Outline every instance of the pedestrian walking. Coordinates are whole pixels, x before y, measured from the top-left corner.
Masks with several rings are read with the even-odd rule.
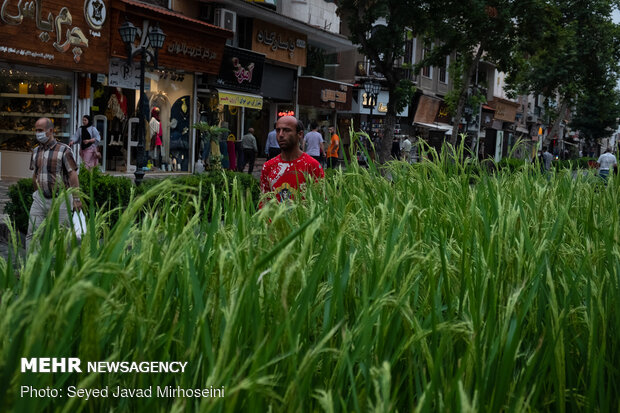
[[[553,158],[553,156],[548,150],[548,146],[544,146],[543,148],[542,159],[542,164],[543,170],[544,172],[548,172],[550,171]]]
[[[69,147],[76,143],[80,144],[80,156],[86,168],[91,169],[98,165],[99,154],[97,148],[97,144],[101,140],[99,132],[92,123],[92,119],[88,114],[82,117],[82,126],[78,128],[75,134],[70,138]]]
[[[607,184],[608,177],[610,172],[613,168],[617,166],[617,160],[615,156],[611,152],[611,148],[608,147],[604,153],[599,157],[597,161],[597,165],[599,169],[598,174]]]
[[[273,124],[273,130],[268,133],[268,135],[265,147],[265,154],[267,157],[267,159],[271,159],[278,155],[281,151],[279,145],[277,141],[276,127],[276,123]]]
[[[303,140],[302,150],[311,156],[321,164],[323,155],[325,151],[324,146],[324,140],[322,136],[318,131],[319,126],[317,122],[313,121],[311,124],[311,131],[306,134]]]
[[[412,144],[410,140],[409,141],[409,136],[406,136],[402,144],[401,155],[402,153],[402,160],[405,162],[410,163],[411,161],[411,154]]]
[[[327,167],[331,168],[335,168],[338,164],[340,141],[339,136],[335,132],[335,128],[332,124],[328,129],[331,136],[330,140],[330,144],[327,151]]]
[[[61,190],[65,188],[79,188],[79,181],[77,171],[77,165],[70,147],[56,140],[53,134],[53,122],[48,118],[39,118],[35,124],[35,135],[39,145],[34,148],[29,169],[33,171],[33,180],[35,191],[33,195],[33,200],[30,210],[30,216],[26,240],[26,250],[28,251],[33,235],[41,224],[51,213],[53,199],[59,195]],[[59,223],[64,226],[69,222],[67,204],[71,204],[74,211],[82,208],[81,200],[76,195],[71,200],[70,198],[61,203],[58,212]]]
[[[240,169],[240,172],[243,172],[246,164],[248,164],[248,173],[252,174],[254,166],[256,155],[258,152],[256,140],[253,128],[249,128],[247,133],[242,137],[243,159]]]

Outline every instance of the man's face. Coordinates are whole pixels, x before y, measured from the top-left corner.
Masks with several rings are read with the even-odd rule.
[[[44,132],[48,139],[49,140],[52,136],[52,129],[50,128],[46,128],[47,124],[47,122],[43,119],[39,119],[35,124],[35,132]]]
[[[291,150],[297,146],[298,148],[303,132],[304,131],[297,132],[297,122],[295,118],[290,116],[286,116],[279,119],[276,124],[276,133],[278,143],[280,147],[283,151]]]
[[[333,127],[329,127],[329,129],[328,129],[330,134],[334,134],[334,129]]]

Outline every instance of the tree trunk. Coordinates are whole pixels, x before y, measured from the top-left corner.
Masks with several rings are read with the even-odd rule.
[[[467,93],[470,83],[470,81],[477,67],[483,52],[483,47],[481,45],[469,67],[464,71],[463,76],[462,88],[459,92],[459,97],[453,124],[452,133],[450,140],[451,145],[456,146],[459,126],[463,113],[464,107],[466,103]]]
[[[396,122],[396,115],[392,113],[388,110],[385,116],[384,120],[383,133],[383,137],[381,140],[381,147],[379,153],[379,162],[382,164],[386,162],[390,159],[391,153],[392,143],[394,135],[394,126]]]
[[[566,112],[568,105],[568,99],[562,98],[558,115],[554,121],[551,130],[547,136],[543,143],[548,145],[550,141],[554,139],[554,137],[559,131],[561,122],[564,120],[564,115]],[[558,141],[563,138],[558,136]]]

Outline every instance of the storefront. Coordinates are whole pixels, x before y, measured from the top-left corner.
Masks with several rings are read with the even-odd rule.
[[[231,32],[166,9],[130,0],[121,0],[113,4],[109,75],[104,93],[107,98],[105,107],[98,107],[99,113],[106,117],[110,134],[106,156],[106,161],[110,169],[133,172],[136,164],[137,132],[138,119],[136,113],[139,91],[139,56],[135,58],[132,66],[127,65],[127,49],[118,32],[118,28],[126,19],[140,29],[134,48],[144,45],[149,47],[147,34],[151,27],[158,26],[166,35],[165,43],[158,53],[158,68],[148,68],[145,77],[145,89],[149,102],[149,113],[158,120],[161,130],[161,147],[156,146],[148,132],[145,144],[151,168],[169,171],[191,171],[200,146],[199,138],[192,125],[198,121],[196,82],[197,74],[218,74],[223,55],[226,39],[233,36]],[[121,102],[126,97],[128,111],[123,110],[124,106]]]
[[[452,131],[452,125],[446,122],[448,116],[442,99],[433,96],[425,95],[419,95],[416,104],[416,109],[414,117],[414,130],[415,136],[424,140],[431,147],[439,152],[446,139],[446,135],[450,135]]]
[[[507,155],[516,141],[515,136],[515,130],[513,126],[516,119],[517,110],[519,106],[518,103],[496,97],[487,104],[494,110],[493,115],[493,120],[490,128],[486,128],[484,142],[484,151],[485,157],[491,157],[498,161]]]
[[[350,112],[352,105],[353,85],[320,78],[311,76],[303,76],[298,78],[298,84],[299,90],[298,95],[299,117],[305,124],[309,124],[313,121],[317,121],[327,141],[328,137],[327,127],[337,124],[339,112]]]
[[[227,144],[221,144],[219,152],[223,156],[222,163],[224,168],[233,169],[237,168],[236,155],[241,149],[238,142],[250,127],[255,129],[255,136],[260,136],[263,132],[260,124],[255,121],[260,118],[263,107],[263,99],[260,93],[262,83],[265,55],[247,50],[226,45],[218,76],[207,81],[208,88],[199,90],[198,98],[199,104],[200,120],[209,124],[229,129]],[[200,157],[207,162],[211,153],[210,148],[206,141],[201,143]]]
[[[265,55],[265,62],[263,80],[260,94],[263,96],[263,108],[259,117],[253,121],[255,130],[261,130],[256,134],[260,155],[263,151],[268,132],[273,129],[273,124],[282,114],[298,115],[297,100],[297,78],[300,68],[306,66],[307,52],[307,36],[303,34],[255,18],[252,22],[252,51]]]
[[[29,162],[32,150],[36,145],[34,134],[34,124],[39,117],[48,117],[53,121],[55,137],[66,143],[79,124],[78,100],[88,95],[90,88],[89,77],[77,73],[95,72],[108,65],[108,44],[110,25],[108,15],[110,3],[106,0],[69,0],[61,5],[43,0],[29,3],[30,7],[4,2],[0,15],[0,173],[2,177],[30,177]]]

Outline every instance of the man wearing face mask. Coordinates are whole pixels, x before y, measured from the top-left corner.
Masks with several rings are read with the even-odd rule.
[[[26,247],[28,251],[30,242],[35,231],[51,211],[53,197],[57,196],[61,189],[70,187],[79,188],[79,182],[76,163],[72,152],[69,146],[55,140],[53,134],[53,122],[47,118],[39,118],[35,124],[36,138],[39,144],[33,151],[30,167],[33,171],[33,179],[35,190],[33,194],[33,201],[30,211],[30,216],[26,241]],[[69,221],[66,202],[62,202],[59,211],[59,222],[64,225]],[[71,203],[74,210],[83,208],[80,200],[76,195]]]

